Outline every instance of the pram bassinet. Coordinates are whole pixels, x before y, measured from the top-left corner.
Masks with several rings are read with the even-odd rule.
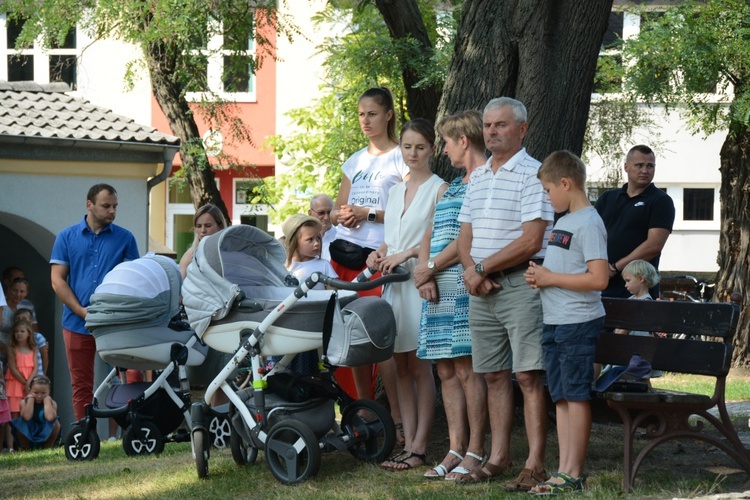
[[[194,333],[190,329],[178,326],[171,321],[179,314],[179,300],[182,280],[179,270],[174,261],[166,257],[153,254],[148,254],[142,258],[120,264],[107,274],[92,296],[86,319],[86,326],[96,340],[97,352],[104,361],[114,366],[141,370],[162,369],[170,363],[172,344],[187,345]],[[199,343],[195,342],[190,345],[185,366],[199,366],[205,358],[206,348]]]

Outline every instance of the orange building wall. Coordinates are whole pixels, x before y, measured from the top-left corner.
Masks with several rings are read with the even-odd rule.
[[[220,189],[221,195],[232,216],[233,178],[264,177],[275,175],[275,157],[270,149],[262,149],[266,138],[276,133],[275,123],[276,109],[276,62],[271,55],[265,53],[261,67],[257,70],[255,79],[256,97],[255,102],[236,102],[236,108],[242,120],[250,132],[254,144],[228,144],[229,131],[222,129],[224,140],[223,152],[234,157],[243,164],[249,166],[242,172],[214,169],[215,176],[220,179]],[[156,99],[152,96],[152,126],[161,132],[173,134],[167,120]],[[196,120],[201,136],[209,129],[208,125],[200,119],[199,113],[196,112]],[[174,166],[181,167],[181,159],[178,154],[174,161]],[[269,36],[270,41],[275,44],[275,33]],[[191,109],[197,109],[198,103],[191,105]]]

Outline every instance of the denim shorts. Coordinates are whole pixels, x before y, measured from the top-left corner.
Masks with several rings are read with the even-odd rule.
[[[594,356],[597,342],[604,323],[604,316],[587,322],[563,325],[553,325],[543,324],[543,340],[542,344],[547,375],[547,381],[552,401],[556,402],[560,400],[575,401],[587,401],[591,399],[591,387],[594,375]]]

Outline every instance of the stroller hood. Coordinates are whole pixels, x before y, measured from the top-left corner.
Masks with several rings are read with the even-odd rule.
[[[202,239],[194,254],[193,260],[188,267],[186,279],[182,289],[184,306],[191,326],[199,336],[202,336],[213,320],[220,320],[228,314],[235,300],[242,292],[243,288],[262,287],[285,287],[285,279],[288,273],[284,266],[286,257],[285,249],[274,237],[259,229],[248,225],[239,225],[230,227]]]
[[[86,328],[96,335],[122,329],[125,325],[135,325],[139,327],[160,326],[168,324],[171,319],[179,313],[179,300],[181,280],[179,269],[173,260],[166,257],[148,253],[142,258],[121,263],[108,273],[92,295],[86,318]]]

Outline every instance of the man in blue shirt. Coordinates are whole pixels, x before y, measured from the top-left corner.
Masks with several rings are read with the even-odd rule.
[[[96,184],[89,189],[86,202],[87,212],[80,223],[69,227],[59,233],[54,244],[50,260],[52,287],[64,305],[62,325],[73,392],[73,403],[75,418],[80,421],[85,415],[85,406],[93,401],[94,365],[96,350],[95,340],[85,328],[85,318],[91,296],[106,274],[121,262],[140,258],[134,235],[127,230],[113,224],[118,203],[116,190],[108,184]]]

